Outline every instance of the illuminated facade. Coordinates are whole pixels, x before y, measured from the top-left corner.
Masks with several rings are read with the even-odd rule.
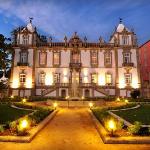
[[[140,88],[140,82],[138,60],[138,49],[136,40],[136,36],[133,31],[128,30],[121,21],[117,27],[107,43],[100,37],[98,42],[93,43],[88,41],[86,37],[82,40],[75,31],[73,36],[69,39],[65,36],[63,42],[53,42],[51,37],[48,39],[38,35],[36,28],[32,24],[31,19],[27,26],[22,28],[18,28],[15,32],[14,37],[14,46],[15,52],[14,54],[12,70],[10,82],[10,94],[14,95],[18,95],[22,97],[27,96],[40,96],[61,97],[65,97],[67,96],[76,98],[77,97],[102,97],[110,95],[117,96],[125,96],[129,97],[132,90]]]

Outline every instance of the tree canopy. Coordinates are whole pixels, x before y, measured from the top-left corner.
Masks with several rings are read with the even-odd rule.
[[[4,35],[0,34],[0,72],[2,72],[6,73],[10,71],[12,62],[12,58],[13,50],[11,42],[11,39],[10,38],[6,38]]]

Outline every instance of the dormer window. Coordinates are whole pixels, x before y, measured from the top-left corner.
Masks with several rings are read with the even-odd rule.
[[[24,51],[23,51],[21,52],[20,53],[20,63],[27,63],[28,61],[28,52]]]
[[[127,35],[123,35],[122,38],[122,45],[129,45],[129,37]]]
[[[28,45],[29,43],[29,39],[28,35],[23,35],[23,45]]]

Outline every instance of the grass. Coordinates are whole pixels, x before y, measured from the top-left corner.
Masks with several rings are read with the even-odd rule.
[[[16,109],[11,107],[10,104],[0,104],[0,124],[5,124],[12,121],[19,119],[20,117],[24,117],[23,116],[28,114],[32,112],[33,111],[28,110],[24,110]]]
[[[141,105],[139,108],[131,110],[121,110],[116,112],[112,112],[114,113],[126,120],[132,123],[132,124],[136,121],[142,122],[141,123],[146,125],[150,125],[150,105]]]

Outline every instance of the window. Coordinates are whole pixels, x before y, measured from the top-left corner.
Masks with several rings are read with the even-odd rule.
[[[98,55],[97,51],[91,51],[91,65],[93,66],[97,66],[98,64]]]
[[[131,62],[131,58],[130,60],[131,57],[130,54],[131,56],[130,52],[125,52],[123,55],[124,59],[124,63],[130,63]]]
[[[46,65],[46,64],[47,56],[46,58],[47,54],[46,52],[40,52],[39,55],[39,64],[42,65]]]
[[[106,75],[106,84],[108,85],[112,84],[112,74],[108,73]]]
[[[53,55],[53,64],[58,66],[59,64],[60,66],[60,53],[58,52],[54,52]]]
[[[105,52],[104,56],[105,54],[104,58],[105,60],[104,59],[105,62],[106,67],[107,65],[111,65],[112,63],[111,54],[112,56],[111,52]]]
[[[45,84],[45,73],[43,72],[42,71],[39,75],[39,83],[41,84]]]
[[[72,55],[72,63],[80,63],[80,54],[77,52],[73,52]]]
[[[130,73],[126,73],[125,76],[125,82],[126,84],[130,84],[131,82],[131,74]]]
[[[21,52],[20,55],[20,62],[23,63],[27,63],[28,59],[27,61],[28,56],[28,52]]]
[[[24,45],[28,45],[28,35],[23,35],[23,43]]]
[[[122,38],[122,44],[125,45],[129,45],[129,37],[127,35],[123,35]]]
[[[93,73],[92,75],[91,73],[91,83],[97,83],[98,81],[98,74],[97,73]]]
[[[23,84],[26,82],[26,74],[24,73],[20,73],[20,78],[19,76],[20,80],[20,83]]]
[[[55,73],[54,76],[54,83],[59,83],[60,81],[60,74],[59,73]]]

